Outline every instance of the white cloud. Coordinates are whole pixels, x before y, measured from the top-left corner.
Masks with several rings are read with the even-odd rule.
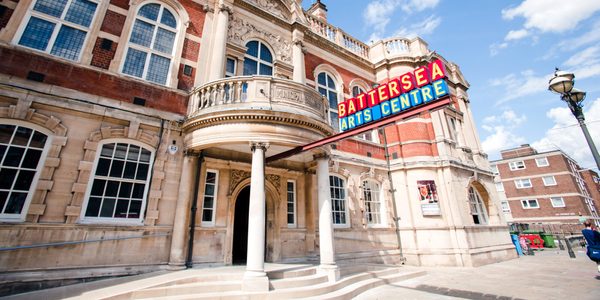
[[[505,37],[505,41],[517,40],[522,39],[528,36],[529,36],[530,32],[525,29],[520,29],[522,30],[513,30],[509,31],[507,35]]]
[[[441,24],[441,18],[434,15],[432,15],[423,21],[419,23],[413,24],[407,28],[401,28],[393,35],[398,36],[406,37],[410,38],[418,36],[422,36],[430,34]]]
[[[491,45],[490,46],[490,56],[495,56],[499,53],[501,49],[504,49],[508,47],[508,43],[504,42],[505,43],[495,43]]]
[[[536,29],[542,32],[563,32],[573,29],[582,21],[592,16],[596,11],[600,10],[600,1],[596,0],[581,0],[575,1],[553,0],[525,0],[519,5],[512,8],[502,10],[502,15],[504,19],[511,20],[517,17],[523,17],[525,20],[525,29]]]
[[[490,85],[504,87],[504,95],[495,104],[499,105],[515,99],[541,92],[546,90],[548,85],[548,80],[551,78],[552,74],[537,76],[535,74],[532,70],[526,70],[518,74],[512,73],[503,77],[490,80]]]
[[[532,143],[532,146],[539,151],[546,151],[559,148],[573,158],[584,168],[595,168],[595,163],[593,157],[582,132],[575,118],[566,106],[554,108],[546,112],[546,116],[554,122],[552,128],[547,130],[544,137],[539,140]],[[589,102],[586,100],[588,108],[584,110],[587,125],[590,135],[594,140],[596,147],[600,146],[600,98]]]
[[[482,148],[486,153],[494,155],[498,154],[500,150],[506,149],[524,143],[526,139],[513,132],[517,131],[518,127],[527,120],[526,116],[523,114],[519,116],[512,110],[508,109],[503,111],[502,114],[490,116],[484,118],[482,127],[489,135],[486,136],[482,143]]]
[[[369,41],[375,41],[386,37],[386,27],[390,24],[392,17],[398,9],[401,9],[405,15],[409,15],[429,9],[435,8],[438,4],[440,0],[377,0],[369,2],[363,14],[364,24],[372,29],[369,39]],[[431,16],[423,22],[413,25],[406,29],[397,30],[395,34],[402,33],[406,33],[406,35],[419,35],[432,33],[440,24],[441,19],[438,17]]]
[[[593,46],[585,49],[571,56],[564,64],[564,66],[571,67],[575,67],[583,65],[589,65],[597,63],[600,61],[600,46]]]

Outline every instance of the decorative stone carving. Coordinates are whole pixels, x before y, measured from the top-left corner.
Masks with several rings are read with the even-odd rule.
[[[279,60],[290,64],[292,63],[291,52],[292,43],[289,41],[284,39],[280,36],[263,30],[252,24],[244,20],[234,16],[233,20],[229,22],[228,35],[228,41],[237,45],[244,46],[246,42],[252,38],[260,38],[268,42],[275,52],[275,57]]]
[[[231,195],[236,186],[243,180],[251,177],[251,173],[247,171],[239,170],[235,169],[231,171],[231,173],[229,187],[229,193],[227,194]]]
[[[284,17],[281,9],[277,3],[276,2],[278,1],[266,0],[245,0],[245,1],[254,5],[273,15],[274,15],[283,19]]]
[[[278,175],[271,174],[267,174],[266,177],[267,181],[274,185],[277,190],[278,194],[280,190],[280,185],[281,185],[280,181],[281,177]]]

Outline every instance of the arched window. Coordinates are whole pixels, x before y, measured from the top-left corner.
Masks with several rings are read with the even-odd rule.
[[[372,225],[382,225],[382,209],[383,208],[380,197],[380,189],[379,184],[370,180],[366,180],[362,182],[363,199],[365,210],[365,215],[367,224]]]
[[[102,221],[127,220],[138,223],[142,221],[148,186],[154,153],[142,146],[121,142],[109,142],[102,145],[98,155],[93,175],[93,182],[88,192],[87,201],[83,220],[98,220]]]
[[[122,69],[122,73],[126,74],[164,85],[168,85],[169,75],[173,58],[178,25],[178,21],[174,14],[165,6],[157,3],[152,3],[144,5],[140,8],[137,14],[132,28]]]
[[[7,220],[16,220],[23,219],[32,197],[38,174],[43,164],[42,162],[47,145],[48,136],[38,131],[22,126],[7,124],[0,124],[0,219]]]
[[[346,205],[345,184],[344,179],[336,176],[330,176],[330,185],[331,201],[332,209],[333,225],[343,225],[348,224],[346,209]]]
[[[259,41],[251,41],[246,44],[247,50],[245,55],[244,62],[243,75],[263,75],[272,76],[273,72],[273,58],[271,52],[267,46],[263,43]]]
[[[339,131],[338,110],[338,99],[337,86],[331,75],[324,72],[320,72],[317,77],[317,87],[319,92],[328,99],[330,110],[330,123],[335,130],[335,131]]]
[[[357,85],[356,85],[352,87],[352,97],[355,97],[362,93],[366,92],[365,91],[363,88]]]
[[[28,21],[17,37],[17,43],[20,45],[42,51],[57,56],[74,61],[78,61],[79,59],[98,6],[98,1],[92,0],[36,0],[26,15]]]
[[[468,191],[469,200],[471,213],[473,220],[475,224],[487,224],[487,214],[484,203],[479,193],[475,188],[471,186]]]

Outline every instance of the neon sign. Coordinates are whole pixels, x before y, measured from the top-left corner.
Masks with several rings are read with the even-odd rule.
[[[355,97],[338,104],[339,125],[340,131],[345,131],[398,113],[439,99],[449,94],[449,90],[445,78],[447,77],[443,62],[439,59],[430,63],[426,66],[421,67],[393,79],[367,92],[360,94]]]

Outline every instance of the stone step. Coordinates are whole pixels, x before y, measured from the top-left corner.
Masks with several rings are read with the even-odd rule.
[[[196,282],[187,283],[169,286],[163,286],[148,288],[142,290],[134,291],[130,294],[131,299],[144,299],[184,295],[227,292],[234,291],[241,291],[242,283],[241,279],[236,281],[218,281]]]
[[[297,268],[288,269],[272,271],[268,271],[268,276],[270,280],[279,279],[307,276],[316,274],[317,267],[312,265],[307,265],[305,266],[301,266]]]
[[[311,274],[309,275],[271,280],[270,285],[271,290],[286,289],[305,286],[311,286],[317,284],[323,283],[328,281],[328,278],[326,274]]]

